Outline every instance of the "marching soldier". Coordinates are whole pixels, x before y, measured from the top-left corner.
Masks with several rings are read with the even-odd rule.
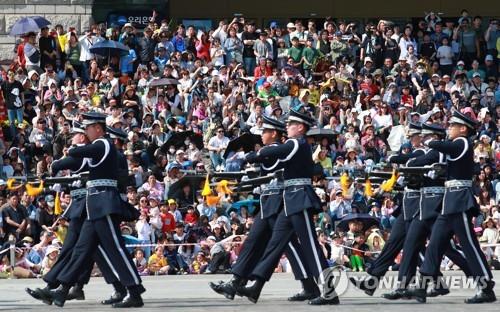
[[[403,246],[409,224],[418,211],[418,203],[420,196],[420,191],[419,186],[413,184],[413,188],[406,188],[404,192],[403,199],[402,209],[397,209],[392,215],[397,218],[392,226],[391,234],[382,251],[370,268],[367,269],[368,276],[364,279],[360,281],[354,278],[350,278],[351,283],[365,292],[367,295],[372,296],[377,288],[380,280],[386,273],[390,266],[394,264],[394,260],[399,254]],[[422,141],[421,135],[422,127],[420,123],[416,123],[410,122],[407,131],[412,147],[412,151],[406,155],[402,153],[391,155],[388,159],[389,162],[397,164],[404,164],[412,158],[426,154],[420,141]]]
[[[466,299],[465,303],[483,303],[496,301],[496,297],[493,289],[495,284],[484,254],[481,249],[473,231],[472,218],[480,213],[472,191],[473,163],[473,146],[469,137],[475,134],[476,122],[458,111],[454,111],[449,121],[448,132],[448,141],[432,141],[428,143],[429,147],[446,155],[446,161],[448,166],[443,203],[440,213],[435,222],[428,246],[426,250],[424,262],[420,268],[422,278],[419,287],[410,293],[420,302],[426,302],[426,288],[430,277],[435,279],[439,273],[440,265],[444,249],[454,234],[458,237],[463,251],[468,261],[473,276],[478,284],[478,292],[471,298]]]
[[[67,234],[61,251],[56,262],[49,272],[43,278],[47,285],[46,287],[33,289],[26,288],[27,293],[36,299],[41,300],[48,304],[52,304],[52,302],[49,291],[56,288],[60,285],[57,276],[70,260],[72,251],[78,239],[81,228],[85,218],[83,212],[85,208],[85,200],[87,193],[86,188],[76,188],[71,191],[72,200],[70,205],[64,212],[61,217],[69,220],[69,225]],[[53,176],[62,170],[70,170],[74,175],[88,170],[87,159],[82,158],[65,157],[52,163],[51,169]],[[114,275],[110,267],[105,260],[105,255],[98,251],[94,257],[107,283],[113,285],[115,289],[115,294],[120,293],[126,293],[125,287],[119,282],[118,277]],[[85,300],[83,285],[88,283],[93,266],[92,262],[89,267],[82,271],[79,280],[70,290],[68,294],[67,300],[77,299],[78,300]],[[74,146],[84,146],[88,141],[85,135],[85,130],[79,121],[73,121],[73,129],[72,127],[73,138],[72,142]],[[110,299],[104,300],[100,303],[107,304],[112,304],[114,294]]]
[[[412,280],[415,276],[420,253],[425,251],[425,244],[431,232],[433,225],[441,207],[444,193],[444,178],[434,176],[436,172],[431,172],[423,176],[423,186],[420,192],[419,209],[417,213],[417,217],[413,219],[407,230],[407,235],[403,246],[404,254],[398,272],[399,287],[392,292],[382,295],[382,297],[391,300],[410,297],[407,288]],[[405,164],[409,167],[419,167],[443,163],[445,159],[443,154],[433,149],[427,149],[424,155],[411,159]],[[465,257],[450,243],[445,254],[449,258],[462,269],[467,277],[471,276],[471,272],[468,266]],[[429,142],[432,140],[440,140],[444,138],[446,134],[445,129],[436,125],[422,124],[422,132],[425,142]],[[445,295],[449,293],[448,288],[440,287],[435,280],[435,286],[429,291],[428,296],[433,297],[441,295]]]
[[[232,300],[237,292],[237,288],[245,285],[257,263],[262,256],[269,240],[277,217],[282,209],[283,191],[284,186],[282,179],[276,178],[271,183],[262,185],[261,190],[260,201],[261,205],[260,216],[256,218],[249,234],[244,243],[239,255],[236,263],[232,268],[233,277],[229,282],[220,284],[210,283],[210,287],[218,293],[222,294],[227,298]],[[303,285],[303,291],[289,298],[290,301],[301,301],[313,299],[320,295],[319,290],[312,277],[308,277],[305,266],[302,262],[304,258],[296,237],[293,237],[286,247],[286,255],[290,262],[291,267],[296,279],[301,281]],[[285,131],[285,124],[275,119],[263,115],[263,129],[262,138],[265,148],[279,146],[281,143],[281,136]],[[282,163],[275,159],[265,159],[261,165],[261,172],[263,176],[276,171],[283,167]]]
[[[262,257],[251,274],[255,281],[252,286],[238,288],[239,292],[253,302],[257,302],[264,284],[269,280],[280,258],[294,234],[298,237],[303,252],[306,265],[315,279],[322,284],[326,283],[323,271],[329,267],[317,239],[312,218],[313,214],[321,210],[320,202],[312,187],[313,168],[312,151],[304,136],[308,130],[316,121],[307,114],[303,114],[292,109],[289,114],[287,126],[288,139],[284,144],[261,149],[259,152],[250,154],[246,157],[248,162],[262,162],[266,160],[277,160],[284,165],[284,191],[283,195],[284,207],[278,217],[274,226],[272,235]],[[309,301],[309,304],[317,305],[330,304],[339,304],[339,299],[332,286],[329,292]]]
[[[68,152],[68,156],[76,158],[88,158],[89,174],[89,181],[87,181],[87,194],[85,211],[86,218],[68,264],[57,277],[61,284],[56,290],[50,291],[51,298],[56,305],[63,306],[68,294],[69,286],[77,281],[81,268],[88,267],[89,261],[100,245],[103,253],[109,260],[109,265],[120,281],[128,289],[128,295],[124,297],[122,301],[113,304],[113,307],[140,307],[144,305],[140,294],[144,291],[139,276],[126,249],[119,227],[119,221],[123,214],[123,205],[117,189],[118,167],[118,160],[116,148],[104,137],[106,129],[105,122],[106,115],[92,112],[82,114],[86,135],[92,143],[85,146],[73,147]]]

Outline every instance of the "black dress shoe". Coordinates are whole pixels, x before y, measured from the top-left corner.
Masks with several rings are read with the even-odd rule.
[[[101,304],[105,305],[109,305],[121,302],[126,296],[126,293],[122,293],[118,292],[115,291],[108,299],[104,300],[101,301]]]
[[[73,286],[70,290],[67,296],[66,300],[85,300],[85,297],[84,292],[82,288],[78,286]]]
[[[390,300],[406,299],[410,299],[411,297],[408,292],[407,289],[401,288],[399,288],[394,290],[389,293],[382,294],[382,298],[384,298]]]
[[[52,305],[52,299],[49,292],[51,290],[46,287],[44,288],[37,288],[35,289],[25,288],[25,291],[36,300],[39,300],[48,305]]]
[[[133,296],[127,295],[121,302],[115,303],[111,306],[114,308],[119,308],[142,307],[144,304],[142,298],[139,296]]]
[[[356,287],[365,292],[368,295],[372,297],[378,286],[379,282],[378,278],[371,276],[368,277],[362,280],[354,279],[356,278],[349,277],[350,282]]]
[[[309,293],[308,293],[303,290],[302,291],[292,296],[287,299],[289,301],[302,301],[311,300],[317,298],[318,296],[317,294]]]
[[[435,297],[442,296],[446,295],[450,293],[450,291],[448,288],[444,288],[440,287],[441,288],[434,288],[434,287],[427,292],[427,297]]]
[[[216,292],[220,294],[225,296],[227,299],[232,300],[234,299],[236,292],[236,288],[234,284],[230,282],[219,284],[210,283],[210,287]]]
[[[61,285],[57,288],[57,289],[49,291],[50,297],[51,297],[54,304],[60,307],[63,307],[67,298],[69,291],[69,286]]]
[[[265,283],[259,280],[256,280],[254,284],[252,286],[242,287],[238,287],[238,291],[241,295],[246,297],[253,303],[257,303],[258,300],[264,284]]]
[[[224,282],[220,281],[218,282],[220,283],[209,282],[209,287],[217,293],[219,294],[223,294],[222,293],[221,287],[223,283],[224,285]]]
[[[313,299],[308,302],[309,305],[338,305],[340,302],[338,297],[337,296],[331,299],[324,298],[323,296],[319,296]]]
[[[417,302],[422,303],[426,303],[427,291],[425,288],[415,288],[407,291],[408,296],[417,300]]]
[[[468,304],[490,303],[496,301],[496,296],[493,290],[488,290],[484,289],[482,290],[481,290],[472,297],[464,300],[466,301],[463,301]]]

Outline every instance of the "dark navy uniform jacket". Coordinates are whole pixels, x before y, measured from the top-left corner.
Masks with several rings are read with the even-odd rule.
[[[314,165],[312,158],[312,152],[311,147],[307,142],[303,136],[299,138],[290,138],[283,144],[276,146],[270,146],[262,149],[253,157],[255,162],[272,161],[276,161],[283,163],[285,184],[288,179],[289,180],[304,179],[305,181],[313,179]],[[283,195],[284,201],[284,209],[287,216],[301,212],[307,209],[313,209],[317,211],[321,211],[321,206],[320,201],[314,190],[310,182],[308,183],[293,185],[286,187]]]
[[[410,221],[418,214],[419,210],[420,193],[419,192],[420,185],[416,185],[412,182],[408,180],[408,188],[416,190],[412,191],[405,190],[403,196],[402,207],[402,211],[405,221]],[[407,164],[410,159],[424,155],[425,155],[425,150],[422,148],[417,148],[410,153],[406,154],[401,154],[391,155],[388,159],[389,163],[402,164]],[[396,217],[402,212],[399,209],[392,214]]]
[[[426,220],[436,218],[439,214],[442,204],[444,193],[437,191],[432,191],[432,189],[426,189],[430,191],[426,191],[422,190],[420,204],[420,220]],[[438,163],[443,163],[445,158],[443,154],[434,149],[430,149],[423,155],[412,159],[407,162],[407,166],[416,167],[421,167],[431,165]],[[444,188],[444,178],[439,178],[429,177],[428,175],[424,175],[423,180],[423,188]]]
[[[283,185],[283,181],[277,179],[261,187],[260,204],[261,208],[260,215],[262,219],[265,219],[278,214],[282,208],[283,193],[284,189]],[[283,169],[283,163],[276,159],[271,159],[269,158],[264,160],[260,165],[261,171],[261,175],[264,176],[275,172],[279,170]],[[281,145],[280,143],[274,143],[264,147],[262,148],[264,149]]]
[[[446,155],[447,169],[447,182],[457,180],[472,181],[474,163],[473,159],[474,155],[472,142],[467,137],[458,137],[453,140],[439,141],[433,141],[428,144],[430,148],[434,149]],[[469,210],[476,215],[479,212],[477,203],[473,194],[472,188],[467,186],[457,186],[453,187],[447,187],[445,191],[444,200],[441,214],[445,215],[464,212]]]
[[[53,176],[62,170],[71,170],[72,173],[76,174],[81,172],[88,171],[88,166],[87,159],[83,158],[76,158],[69,156],[54,161],[51,166]],[[67,208],[62,215],[62,217],[69,219],[81,218],[83,212],[85,208],[85,196],[80,196],[76,198],[72,198],[71,204]],[[81,187],[85,190],[85,185]]]
[[[77,158],[89,158],[88,164],[89,168],[89,181],[98,180],[117,180],[119,175],[118,158],[118,153],[114,145],[108,140],[104,138],[100,138],[95,140],[90,144],[83,146],[72,148],[68,150],[68,155]],[[87,200],[86,204],[87,216],[89,220],[99,219],[112,214],[119,215],[123,214],[122,205],[117,187],[100,186],[95,187],[88,187]]]

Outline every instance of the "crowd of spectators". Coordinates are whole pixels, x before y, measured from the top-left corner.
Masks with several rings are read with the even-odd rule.
[[[308,111],[317,118],[317,127],[332,130],[338,135],[313,143],[313,160],[322,166],[324,173],[313,180],[324,211],[315,217],[319,242],[331,264],[342,264],[360,272],[375,259],[389,235],[394,218],[390,215],[402,200],[396,192],[371,197],[365,194],[363,184],[354,182],[346,193],[335,178],[344,170],[354,175],[366,167],[383,163],[389,153],[412,151],[406,140],[398,140],[410,120],[446,125],[452,108],[460,110],[480,122],[474,145],[476,175],[472,184],[482,213],[474,221],[479,241],[491,244],[499,243],[500,214],[498,210],[500,187],[497,172],[500,161],[500,138],[499,19],[472,16],[464,9],[460,18],[445,18],[431,12],[414,23],[399,24],[386,20],[363,24],[329,18],[317,24],[314,20],[293,20],[285,24],[258,25],[241,17],[220,21],[215,29],[199,29],[186,25],[174,25],[165,20],[158,24],[152,22],[142,31],[130,24],[106,29],[103,24],[92,25],[83,35],[57,24],[26,35],[16,48],[17,58],[8,69],[0,69],[0,96],[7,118],[2,124],[3,137],[0,141],[1,179],[0,183],[1,237],[6,243],[12,234],[17,241],[15,269],[10,268],[8,253],[1,254],[0,275],[12,271],[21,278],[44,275],[55,261],[67,224],[55,214],[56,201],[64,210],[72,200],[67,191],[30,197],[23,187],[13,191],[6,183],[12,176],[45,175],[53,160],[64,156],[71,141],[71,124],[83,112],[94,110],[107,113],[107,126],[123,129],[129,135],[125,142],[117,141],[127,158],[133,181],[126,191],[126,198],[142,212],[137,223],[122,223],[122,233],[130,244],[144,244],[131,250],[136,265],[142,275],[215,273],[227,271],[236,260],[243,241],[253,222],[258,194],[237,194],[212,203],[190,184],[172,191],[171,186],[188,172],[203,175],[208,171],[239,171],[245,168],[243,151],[226,152],[229,141],[244,133],[261,134],[263,115],[285,120],[290,107]],[[348,231],[336,230],[336,222],[352,212],[368,213],[380,220],[381,228],[365,230],[359,222],[350,222]],[[105,39],[118,41],[129,47],[128,51],[101,56],[90,52],[90,47]],[[485,251],[492,266],[497,266],[500,248],[486,247]],[[187,131],[191,133],[171,146],[165,143]],[[287,260],[283,258],[276,271],[289,271]],[[163,78],[174,79],[175,83],[157,83]],[[444,268],[453,268],[453,264],[443,261]]]

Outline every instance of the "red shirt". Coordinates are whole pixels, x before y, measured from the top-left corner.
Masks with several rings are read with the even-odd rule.
[[[261,77],[263,76],[268,77],[272,75],[272,68],[267,66],[265,66],[265,70],[262,69],[261,66],[257,66],[254,70],[254,81],[256,81]]]
[[[26,60],[24,54],[24,43],[26,42],[21,42],[18,46],[17,51],[17,55],[19,62],[18,61],[19,65],[20,66],[24,68],[26,63]]]
[[[184,221],[185,223],[189,224],[193,225],[191,224],[196,224],[197,220],[197,217],[194,213],[190,214],[188,212],[185,216]]]
[[[162,222],[162,232],[165,233],[170,233],[174,231],[176,226],[176,224],[174,216],[170,213],[166,212],[168,213],[161,213],[160,215]]]
[[[205,60],[205,62],[210,62],[211,58],[210,57],[210,44],[209,42],[205,43],[203,43],[200,41],[196,42],[197,57],[198,58]]]

